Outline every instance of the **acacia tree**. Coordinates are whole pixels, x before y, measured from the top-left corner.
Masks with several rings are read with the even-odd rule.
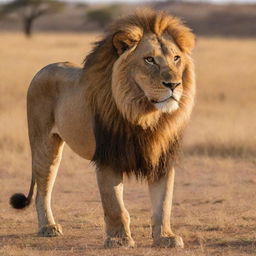
[[[14,0],[9,3],[6,4],[2,6],[1,12],[3,15],[14,12],[17,12],[20,17],[21,17],[23,24],[23,29],[26,36],[31,36],[32,28],[32,26],[35,20],[40,17],[46,14],[49,14],[58,11],[62,8],[64,4],[55,0]]]

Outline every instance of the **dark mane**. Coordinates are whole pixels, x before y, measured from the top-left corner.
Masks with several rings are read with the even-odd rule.
[[[132,125],[121,117],[119,118],[117,130],[115,125],[116,132],[106,127],[98,115],[95,118],[95,125],[96,151],[93,160],[97,165],[111,166],[118,172],[123,172],[130,176],[130,174],[134,174],[137,179],[146,178],[149,180],[156,180],[165,175],[169,167],[174,164],[180,152],[180,146],[181,134],[176,136],[169,142],[166,151],[161,153],[158,163],[156,165],[152,165],[150,158],[147,154],[147,149],[157,137],[156,134],[163,132],[166,127],[166,120],[167,116],[163,116],[160,121],[156,130],[152,130],[149,128],[145,130],[138,126]]]

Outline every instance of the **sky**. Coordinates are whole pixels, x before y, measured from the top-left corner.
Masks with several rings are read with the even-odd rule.
[[[132,3],[140,2],[153,1],[151,0],[143,0],[145,1],[137,0],[78,0],[82,2],[93,3],[99,3],[116,2],[134,2]],[[187,0],[193,2],[197,2],[213,2],[220,3],[235,2],[240,3],[247,2],[256,3],[256,0]],[[72,2],[72,0],[71,0],[65,0],[63,1]],[[154,0],[156,1],[158,0]]]
[[[142,0],[65,0],[63,1],[70,2],[77,2],[94,3],[101,3],[118,2],[130,2],[134,3],[145,2],[149,0],[140,1]],[[231,3],[229,2],[238,3],[256,3],[256,0],[190,0],[188,1],[195,2],[206,2],[223,3]],[[0,3],[8,2],[11,0],[0,0]],[[156,1],[158,0],[154,0]]]

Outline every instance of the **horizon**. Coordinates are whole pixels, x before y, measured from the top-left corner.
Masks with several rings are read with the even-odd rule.
[[[61,0],[59,1],[67,2],[72,3],[70,2],[77,3],[87,3],[91,4],[96,3],[96,4],[101,3],[133,3],[150,2],[154,2],[151,0],[152,1],[148,0]],[[220,4],[233,3],[237,4],[248,3],[256,3],[256,0],[188,0],[183,2],[189,2],[208,3],[213,3]],[[0,3],[5,3],[10,2],[13,0],[0,0]],[[160,2],[161,0],[160,1],[156,0],[156,2]]]

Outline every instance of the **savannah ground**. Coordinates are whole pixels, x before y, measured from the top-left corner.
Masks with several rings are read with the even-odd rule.
[[[30,41],[19,34],[4,33],[0,35],[0,177],[1,192],[0,197],[0,256],[19,256],[114,255],[183,255],[226,255],[256,255],[256,138],[255,134],[256,128],[256,92],[255,39],[198,38],[197,46],[194,52],[198,85],[196,105],[191,122],[186,132],[184,142],[184,155],[176,170],[176,176],[172,216],[173,230],[184,238],[185,250],[151,248],[150,225],[150,205],[146,183],[137,183],[133,180],[125,182],[125,203],[131,215],[131,230],[138,247],[134,249],[103,249],[104,233],[103,215],[93,165],[77,156],[66,146],[53,194],[53,209],[57,222],[63,226],[64,236],[55,238],[37,238],[37,221],[34,203],[25,211],[17,211],[11,208],[8,202],[10,195],[16,192],[27,192],[30,184],[31,162],[26,123],[26,91],[32,77],[40,68],[49,63],[68,60],[80,64],[91,48],[91,43],[99,37],[94,34],[36,34]]]

